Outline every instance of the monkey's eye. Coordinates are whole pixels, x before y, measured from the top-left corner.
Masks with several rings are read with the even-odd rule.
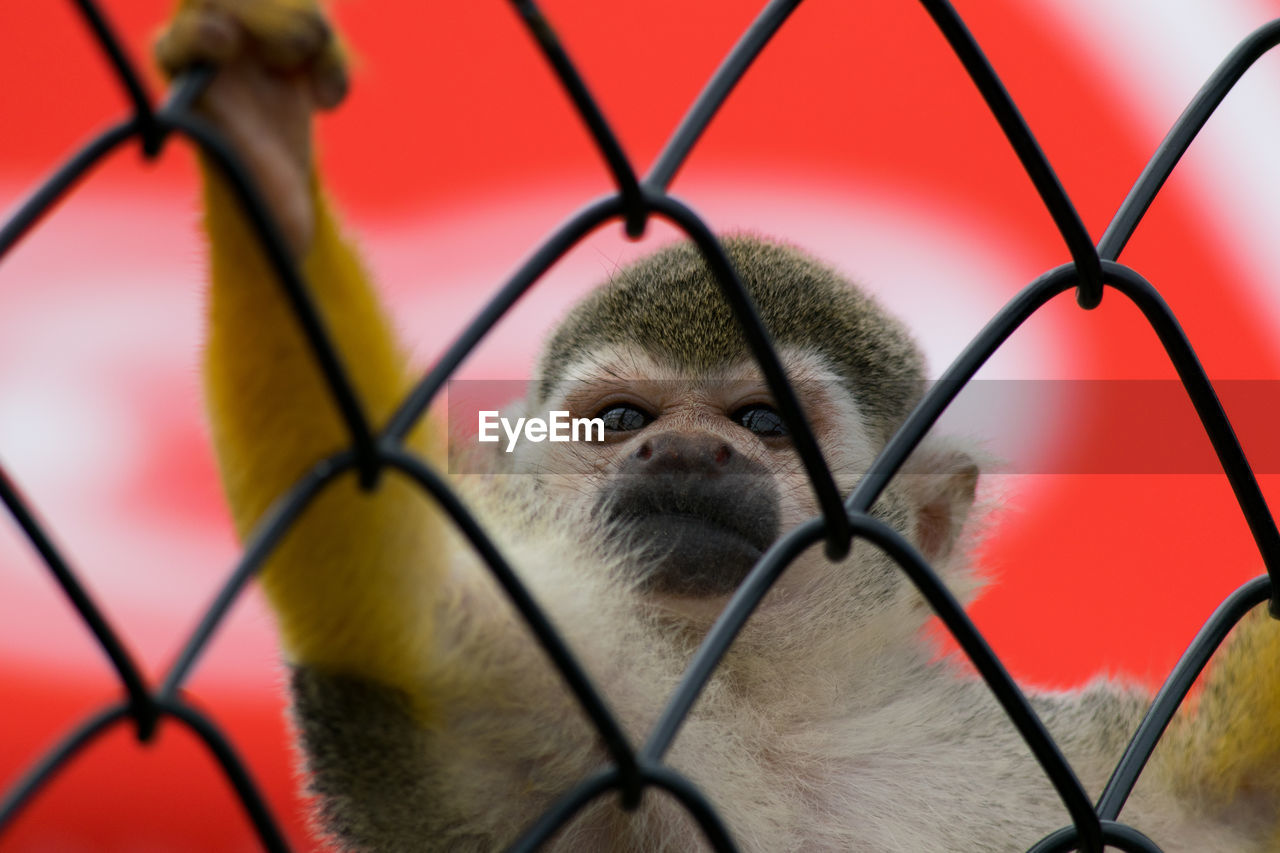
[[[730,416],[732,420],[759,436],[766,438],[784,437],[789,435],[787,428],[778,412],[770,406],[765,404],[752,404],[739,409]]]
[[[602,419],[606,431],[614,432],[633,431],[639,430],[653,421],[654,417],[649,413],[635,406],[627,404],[619,404],[608,407],[594,416]]]

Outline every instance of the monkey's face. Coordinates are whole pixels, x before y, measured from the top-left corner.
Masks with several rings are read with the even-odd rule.
[[[554,501],[585,514],[628,556],[624,564],[642,589],[682,610],[713,607],[729,595],[779,535],[817,512],[812,491],[789,434],[756,367],[746,361],[690,379],[690,372],[658,363],[642,352],[613,348],[571,368],[541,409],[567,411],[570,418],[599,418],[603,423],[603,441],[523,443],[516,452],[515,470],[540,474]],[[868,466],[875,449],[852,401],[819,358],[789,352],[783,358],[820,443],[834,469],[856,475]],[[805,570],[800,565],[783,577],[787,583],[804,583]]]

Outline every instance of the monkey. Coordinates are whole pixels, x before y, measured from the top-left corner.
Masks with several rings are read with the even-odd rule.
[[[451,481],[557,626],[634,741],[648,733],[701,639],[745,575],[777,538],[817,512],[786,427],[704,260],[690,243],[675,243],[618,272],[575,307],[549,336],[519,415],[564,411],[602,423],[601,442],[528,442],[487,456],[491,471]],[[290,700],[322,835],[343,850],[496,850],[510,844],[565,792],[608,761],[593,728],[478,557],[428,496],[393,470],[367,491],[352,473],[322,490],[287,533],[260,573],[289,671]],[[881,551],[861,541],[838,563],[811,547],[787,569],[753,615],[686,720],[666,760],[703,790],[742,850],[1022,850],[1070,821],[1046,777],[986,686],[937,656],[922,635],[930,611],[899,568]],[[338,106],[349,89],[343,48],[313,0],[191,0],[181,3],[155,49],[166,75],[206,62],[218,68],[199,108],[233,145],[260,187],[373,423],[384,423],[411,386],[411,373],[360,259],[325,193],[309,130],[313,112]],[[211,284],[203,381],[219,469],[238,533],[248,537],[276,499],[317,462],[347,445],[344,430],[263,254],[218,170],[201,161]],[[777,347],[838,486],[851,489],[920,397],[925,361],[907,329],[841,274],[787,242],[733,234],[722,242]],[[1239,626],[1194,702],[1174,720],[1120,816],[1170,851],[1280,850],[1280,631],[1260,617]],[[913,545],[964,599],[982,585],[968,558],[981,465],[966,448],[935,440],[917,450],[871,511]],[[1097,795],[1150,701],[1141,690],[1102,678],[1074,692],[1033,692],[1031,701],[1092,795]],[[704,841],[681,805],[652,788],[631,808],[605,796],[591,802],[548,843],[552,850],[703,850]],[[408,450],[439,467],[445,458],[443,430],[425,419],[405,439]]]

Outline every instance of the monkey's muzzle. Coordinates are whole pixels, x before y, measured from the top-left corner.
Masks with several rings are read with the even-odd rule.
[[[617,489],[601,504],[610,537],[618,539],[635,558],[631,561],[644,587],[660,593],[692,597],[706,597],[731,593],[777,537],[780,525],[778,491],[764,471],[707,476],[694,473],[668,473],[637,475],[620,478]]]

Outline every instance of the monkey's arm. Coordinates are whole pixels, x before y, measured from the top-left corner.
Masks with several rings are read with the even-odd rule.
[[[389,470],[373,493],[362,493],[352,472],[327,486],[285,534],[261,575],[290,663],[294,716],[322,816],[329,831],[358,849],[496,849],[599,761],[592,732],[503,596],[423,491]],[[388,323],[350,241],[344,238],[321,189],[311,155],[311,114],[316,107],[337,104],[344,86],[326,86],[323,77],[342,65],[331,44],[311,37],[325,26],[311,0],[206,0],[186,7],[156,49],[171,74],[205,57],[220,67],[200,107],[243,159],[282,228],[370,423],[379,428],[408,391],[410,379]],[[235,523],[243,538],[314,464],[350,442],[296,319],[229,187],[210,164],[202,162],[211,271],[205,384],[214,443]],[[409,435],[410,449],[438,464],[442,459],[439,436],[424,427]],[[310,39],[312,55],[280,57]],[[219,28],[231,32],[232,51]]]
[[[363,494],[348,474],[322,493],[287,535],[261,577],[276,615],[287,654],[295,662],[374,678],[404,689],[419,683],[419,666],[428,656],[435,597],[443,567],[435,562],[441,526],[429,504],[395,476],[384,476],[375,494]],[[211,276],[205,382],[214,440],[225,487],[239,534],[247,535],[276,498],[289,489],[315,463],[350,441],[281,289],[222,178],[204,164],[206,223],[209,238]],[[375,425],[383,423],[410,385],[388,323],[358,261],[317,188],[313,240],[301,263],[305,280],[347,368],[368,418]],[[437,459],[434,437],[424,429],[412,438],[416,448]]]
[[[170,74],[203,60],[220,67],[199,108],[239,154],[282,228],[371,425],[380,427],[409,387],[408,373],[387,321],[354,250],[341,233],[319,184],[311,156],[311,118],[314,110],[338,104],[347,88],[342,56],[315,2],[289,0],[280,3],[184,2],[156,49],[161,64]],[[428,661],[443,572],[442,525],[433,506],[396,476],[386,475],[375,493],[364,494],[349,475],[328,486],[302,515],[267,562],[261,578],[278,621],[286,653],[293,663],[368,678],[415,693],[423,691],[420,668]],[[204,379],[215,448],[237,529],[243,538],[251,532],[269,507],[316,463],[350,442],[282,289],[222,174],[202,159],[211,284]],[[412,448],[438,461],[436,440],[425,427],[411,437]]]
[[[297,724],[326,827],[362,849],[499,849],[598,759],[589,727],[578,716],[559,680],[467,554],[454,561],[457,546],[437,508],[415,487],[388,471],[374,494],[362,494],[351,474],[330,486],[301,517],[268,564],[262,580],[295,671],[290,678]],[[205,378],[215,441],[229,500],[242,535],[312,464],[348,441],[309,352],[269,270],[220,179],[205,171],[213,281]],[[315,236],[304,262],[304,275],[346,362],[370,419],[381,424],[408,387],[403,364],[383,315],[349,244],[343,239],[321,196],[317,196]],[[419,430],[418,444],[435,451],[436,437]]]

